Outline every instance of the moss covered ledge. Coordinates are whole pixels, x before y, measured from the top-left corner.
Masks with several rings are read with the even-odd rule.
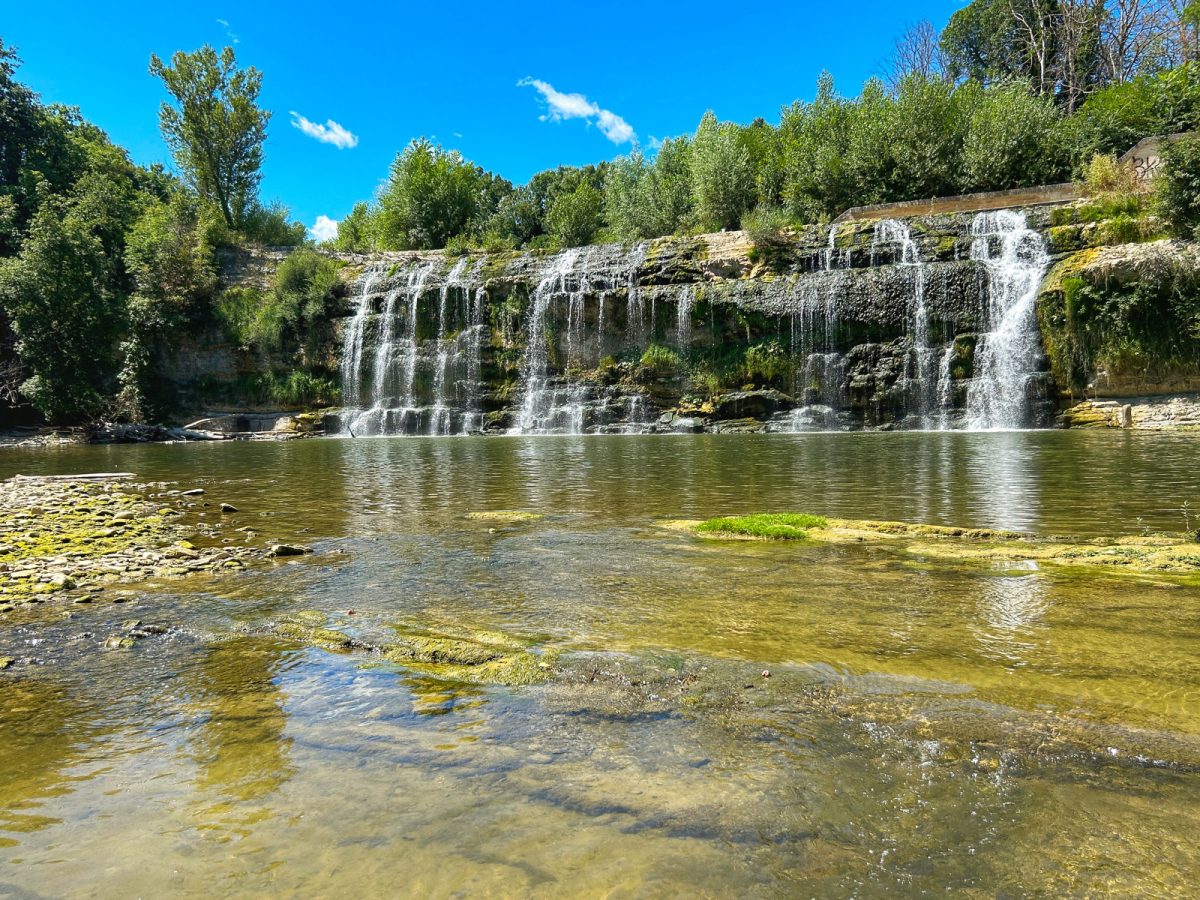
[[[987,561],[999,563],[1035,562],[1040,565],[1097,569],[1107,572],[1200,577],[1200,544],[1194,535],[1169,535],[1131,536],[1068,542],[1012,531],[967,528],[916,523],[828,518],[804,514],[758,514],[705,520],[677,520],[661,522],[661,526],[707,539],[730,540],[776,540],[850,544],[873,543],[887,544],[916,555],[956,561]]]

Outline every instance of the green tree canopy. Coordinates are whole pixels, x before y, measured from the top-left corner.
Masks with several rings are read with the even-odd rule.
[[[377,239],[383,249],[442,249],[450,238],[468,233],[493,211],[497,195],[505,193],[503,182],[462,157],[458,151],[445,149],[422,138],[412,143],[396,157],[379,198],[379,217]]]
[[[253,67],[238,69],[233,49],[227,46],[219,54],[207,44],[193,53],[175,52],[168,67],[157,55],[151,55],[150,72],[162,80],[176,106],[164,101],[160,109],[160,129],[182,173],[201,196],[217,204],[229,228],[240,230],[256,205],[266,131],[271,114],[257,105],[263,75]]]

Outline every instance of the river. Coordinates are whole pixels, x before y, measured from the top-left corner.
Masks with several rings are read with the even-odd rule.
[[[0,475],[115,470],[208,492],[196,512],[213,517],[222,501],[264,537],[313,546],[311,557],[253,567],[246,573],[109,588],[102,603],[23,606],[0,618],[0,655],[36,661],[0,674],[0,897],[262,894],[553,896],[872,896],[964,890],[980,895],[1189,895],[1200,861],[1200,588],[1179,578],[1136,578],[951,563],[869,546],[707,541],[661,527],[662,520],[777,511],[1013,529],[1076,538],[1200,527],[1200,477],[1193,434],[1032,431],[968,433],[323,439],[293,442],[0,449]],[[502,633],[562,654],[564,676],[526,687],[461,683],[356,652],[332,652],[261,633],[258,624],[315,612],[348,631],[395,625]],[[166,633],[127,652],[100,648],[129,618],[165,625]],[[541,519],[469,518],[486,511],[529,511]]]

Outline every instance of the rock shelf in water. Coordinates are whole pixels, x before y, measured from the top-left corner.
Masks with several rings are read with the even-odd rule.
[[[743,516],[718,517],[704,521],[678,520],[661,523],[666,527],[711,539],[809,541],[829,543],[889,543],[916,555],[954,560],[978,560],[1008,563],[1031,561],[1050,566],[1095,567],[1114,572],[1200,576],[1200,544],[1192,536],[1158,535],[1099,538],[1088,541],[1068,542],[1017,532],[992,529],[978,529],[898,522],[828,518],[803,514],[756,514]]]
[[[188,515],[190,496],[163,483],[135,484],[128,472],[115,476],[80,475],[74,476],[18,477],[0,485],[0,614],[14,605],[39,601],[49,594],[72,593],[78,602],[86,602],[107,584],[139,582],[153,578],[240,571],[248,560],[264,556],[263,549],[250,546],[197,546],[187,539],[194,537],[206,542],[219,538],[223,527],[219,522],[203,524]]]

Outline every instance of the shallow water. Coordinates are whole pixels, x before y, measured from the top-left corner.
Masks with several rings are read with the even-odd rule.
[[[0,676],[0,895],[335,894],[871,896],[961,889],[981,896],[1039,894],[1190,895],[1200,855],[1200,588],[1178,581],[949,564],[874,547],[707,542],[655,526],[662,519],[777,510],[1016,529],[1080,537],[1196,526],[1200,484],[1192,435],[1023,433],[353,440],[0,451],[0,474],[121,470],[207,489],[207,503],[233,502],[264,537],[313,544],[314,556],[224,579],[198,578],[105,592],[128,602],[24,607],[0,620],[0,653],[23,660]],[[521,688],[457,684],[361,654],[328,652],[257,633],[257,627],[302,610],[320,610],[353,634],[398,624],[505,632],[563,652],[563,677]],[[172,629],[126,653],[98,649],[130,617]],[[466,518],[478,510],[529,510],[546,518],[509,525]]]

